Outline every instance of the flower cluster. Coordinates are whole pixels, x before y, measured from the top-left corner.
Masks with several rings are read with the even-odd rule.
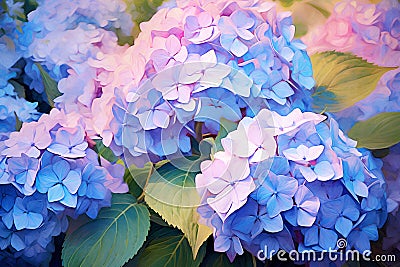
[[[344,52],[350,52],[380,66],[393,67],[400,67],[400,5],[398,1],[392,0],[384,0],[377,4],[366,4],[359,1],[349,0],[345,0],[336,4],[334,11],[325,24],[316,28],[303,38],[308,47],[307,51],[312,54],[318,52],[334,50]],[[358,121],[367,119],[382,112],[398,111],[400,108],[400,97],[398,88],[400,83],[400,69],[398,69],[386,73],[379,82],[375,91],[366,98],[360,101],[353,106],[343,111],[337,113],[335,116],[343,130],[348,130]]]
[[[314,85],[310,60],[301,41],[294,39],[294,27],[289,13],[277,13],[273,3],[253,4],[247,1],[212,1],[206,4],[188,3],[181,1],[174,7],[161,9],[147,22],[141,24],[142,31],[133,46],[120,53],[104,54],[102,59],[90,60],[89,64],[97,69],[97,83],[102,89],[102,95],[94,101],[91,109],[93,120],[99,123],[97,133],[106,140],[105,144],[111,147],[116,154],[125,156],[128,160],[132,158],[136,164],[144,156],[143,163],[149,158],[153,161],[179,152],[186,153],[190,151],[189,136],[194,134],[194,121],[203,123],[203,133],[216,134],[219,129],[219,121],[223,117],[236,122],[245,115],[254,116],[261,108],[269,107],[285,115],[295,107],[306,109],[310,103],[309,91]],[[136,138],[123,138],[124,133],[134,134]],[[97,112],[101,107],[103,111],[100,124]],[[176,141],[177,131],[180,138]]]
[[[103,159],[99,162],[98,155],[91,149],[79,116],[72,114],[66,115],[62,112],[54,110],[48,115],[42,115],[38,122],[24,123],[20,131],[11,133],[8,137],[0,142],[1,152],[0,160],[1,164],[0,182],[1,200],[1,218],[0,227],[1,249],[12,253],[16,258],[20,257],[33,264],[38,264],[50,257],[49,253],[53,251],[52,237],[57,235],[66,230],[67,225],[66,214],[74,218],[85,213],[91,218],[95,218],[100,208],[110,205],[111,192],[118,193],[127,192],[127,185],[123,183],[124,166],[119,164],[112,164]],[[37,257],[42,252],[43,257]]]
[[[40,114],[36,111],[37,103],[32,103],[27,101],[19,96],[18,95],[11,80],[17,77],[18,73],[18,69],[13,67],[22,56],[22,52],[15,40],[18,34],[17,27],[21,25],[16,18],[22,13],[21,3],[13,3],[13,1],[7,1],[7,10],[0,9],[0,29],[3,33],[0,37],[0,54],[2,55],[2,59],[0,63],[0,133],[3,134],[16,130],[16,121],[17,119],[22,122],[27,122],[37,120]]]
[[[51,77],[57,81],[68,76],[68,68],[76,72],[85,72],[88,67],[87,62],[88,58],[95,58],[99,52],[116,49],[117,43],[117,39],[116,34],[110,30],[120,29],[124,34],[129,35],[133,27],[133,23],[130,15],[125,12],[126,8],[126,4],[122,1],[105,1],[95,0],[60,2],[44,0],[40,1],[37,9],[28,14],[28,22],[22,26],[22,33],[19,37],[18,40],[27,62],[25,69],[26,76],[25,78],[31,89],[35,90],[39,93],[43,93],[43,85],[39,70],[35,62],[42,64],[44,68],[48,71]],[[68,41],[68,46],[63,45]]]
[[[269,251],[263,251],[269,259],[270,251],[282,249],[288,251],[294,249],[294,243],[298,244],[298,251],[310,250],[319,251],[337,248],[336,242],[340,238],[347,239],[348,249],[354,248],[362,252],[370,248],[369,241],[378,239],[378,228],[382,226],[386,219],[385,183],[381,170],[382,162],[373,158],[368,151],[361,151],[355,148],[356,142],[345,136],[335,120],[331,118],[327,121],[325,116],[296,109],[284,117],[273,111],[263,109],[254,118],[246,117],[240,121],[237,130],[231,132],[221,141],[224,150],[214,154],[212,159],[201,163],[201,172],[196,178],[196,187],[202,199],[202,205],[197,209],[205,222],[214,228],[214,250],[221,252],[226,252],[231,261],[246,249],[255,255],[267,245]]]
[[[395,190],[398,186],[398,146],[384,162],[392,189],[385,192],[386,186],[381,169],[383,163],[373,157],[369,151],[356,149],[356,142],[346,137],[339,127],[346,129],[357,120],[365,119],[379,112],[400,109],[398,90],[400,83],[399,69],[384,76],[378,88],[370,97],[344,112],[326,116],[310,112],[312,101],[311,94],[315,84],[311,63],[305,43],[294,38],[295,29],[289,12],[278,12],[272,1],[223,0],[176,0],[164,5],[150,20],[140,25],[141,32],[132,46],[118,44],[117,32],[131,36],[133,25],[130,7],[122,0],[76,0],[66,1],[38,0],[38,7],[22,19],[16,19],[22,11],[22,3],[8,0],[0,7],[0,261],[12,265],[47,264],[54,249],[53,239],[68,228],[67,216],[75,218],[83,214],[94,219],[101,208],[110,205],[111,193],[124,193],[129,190],[123,179],[125,167],[190,155],[198,140],[206,136],[218,136],[223,121],[238,122],[237,129],[227,134],[217,146],[222,148],[201,164],[201,173],[194,179],[202,202],[198,210],[204,222],[214,229],[214,250],[226,253],[231,261],[246,250],[256,256],[261,248],[268,258],[272,251],[297,249],[301,251],[335,249],[338,238],[346,238],[349,248],[363,251],[369,248],[369,241],[378,239],[377,229],[386,221],[387,210],[394,213],[390,220],[395,222],[400,198]],[[399,29],[400,7],[397,0],[384,0],[376,6],[346,0],[337,5],[333,14],[325,25],[304,39],[313,52],[328,50],[350,51],[380,65],[398,67],[400,58]],[[97,149],[100,145],[111,149],[117,157],[114,163],[104,159]],[[46,86],[48,76],[56,82],[60,96],[52,99]],[[388,244],[397,244],[396,231],[388,227]],[[41,114],[44,101],[55,106],[48,114]],[[40,103],[31,103],[23,98],[24,91],[28,98]],[[375,105],[368,104],[371,97],[377,98]],[[353,120],[345,116],[350,109]]]

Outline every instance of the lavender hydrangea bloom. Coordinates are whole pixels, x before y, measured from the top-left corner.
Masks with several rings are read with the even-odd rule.
[[[212,41],[219,36],[219,31],[214,21],[212,16],[207,12],[203,12],[196,16],[189,16],[186,18],[185,29],[185,36],[187,39],[195,44],[199,44]]]
[[[14,132],[10,134],[10,138],[4,142],[8,147],[2,153],[10,157],[20,157],[22,153],[30,157],[38,158],[41,154],[40,150],[45,149],[50,145],[51,141],[50,135],[48,131],[43,123],[33,123],[29,124],[24,124],[20,131],[21,132]]]
[[[65,128],[61,128],[56,132],[54,142],[53,140],[52,144],[46,149],[54,154],[62,156],[68,158],[76,158],[83,157],[86,155],[85,151],[88,146],[88,144],[85,140],[84,132],[82,128],[71,129]]]
[[[222,47],[232,52],[235,56],[240,57],[247,53],[248,47],[243,43],[254,38],[254,35],[248,30],[254,26],[255,22],[251,15],[241,10],[237,10],[228,17],[222,16],[218,22],[218,26],[221,32],[220,40]]]
[[[249,176],[250,172],[247,160],[235,157],[231,159],[231,161],[226,162],[222,152],[220,155],[216,154],[214,161],[206,161],[201,164],[201,168],[204,174],[199,174],[196,178],[196,184],[198,188],[204,188],[213,195],[207,199],[207,203],[218,213],[222,220],[223,220],[246,203],[248,195],[254,190],[255,186],[251,177]]]

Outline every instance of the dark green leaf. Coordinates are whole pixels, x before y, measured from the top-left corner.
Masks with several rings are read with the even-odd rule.
[[[358,142],[357,146],[372,149],[378,149],[387,148],[391,146],[400,142],[400,112],[385,112],[377,115],[365,121],[361,121],[355,124],[348,134],[350,137]]]
[[[234,261],[231,263],[225,253],[211,252],[212,253],[207,253],[207,254],[203,261],[201,265],[201,267],[254,267],[255,265],[255,261],[253,261],[253,257],[250,253],[246,252],[242,255],[240,255],[236,256]]]
[[[137,168],[137,167],[133,165],[128,169],[125,170],[124,181],[128,184],[130,193],[137,198],[141,195],[143,187],[144,186],[149,175],[153,168],[152,163],[146,163],[144,167],[142,168]]]
[[[376,86],[382,75],[388,71],[392,70],[395,68],[380,67],[366,61],[349,53],[343,53],[332,51],[313,54],[311,58],[317,90],[313,96],[314,102],[314,109],[318,112],[322,111],[337,112],[349,107],[368,96],[371,92],[375,90]]]
[[[149,207],[150,216],[150,220],[155,223],[161,226],[169,227],[168,223],[165,222],[159,214],[154,211],[150,208]]]
[[[27,97],[25,95],[25,90],[24,86],[20,84],[20,83],[16,81],[11,79],[11,80],[8,81],[13,85],[14,89],[14,90],[17,94],[19,98],[23,98]]]
[[[114,194],[112,200],[112,204],[110,208],[105,208],[100,211],[97,218],[82,226],[71,234],[67,236],[63,246],[62,255],[63,265],[67,267],[84,266],[109,266],[116,267],[121,266],[135,255],[144,242],[150,227],[150,223],[149,212],[144,204],[138,204],[132,195],[126,194]]]
[[[53,80],[50,76],[43,68],[39,63],[35,63],[39,70],[41,75],[44,87],[48,100],[50,106],[54,107],[54,99],[61,95],[62,94],[58,91],[57,82]]]
[[[95,149],[99,156],[103,157],[103,158],[112,163],[116,162],[118,159],[109,147],[106,147],[101,140],[96,140],[96,145]]]
[[[16,127],[15,127],[17,132],[18,131],[22,128],[22,121],[20,121],[20,120],[15,112],[14,111],[16,122]]]

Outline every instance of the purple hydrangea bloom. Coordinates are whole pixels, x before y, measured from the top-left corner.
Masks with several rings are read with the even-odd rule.
[[[251,15],[245,11],[241,10],[237,10],[229,16],[222,16],[218,22],[218,26],[221,32],[220,40],[222,47],[232,52],[235,56],[240,57],[248,52],[248,48],[244,43],[254,38],[254,36],[250,30],[255,24],[255,22]]]
[[[211,194],[211,196],[207,198],[207,203],[218,213],[222,220],[223,220],[246,203],[248,195],[254,190],[255,186],[248,167],[248,161],[234,156],[230,161],[226,161],[226,155],[222,152],[219,154],[215,154],[215,157],[213,161],[205,161],[201,163],[202,174],[199,174],[196,178],[196,185],[199,191],[203,191],[205,190]]]
[[[36,175],[39,168],[39,160],[35,158],[32,158],[22,153],[21,157],[17,157],[9,158],[7,162],[9,172],[12,176],[14,181],[13,183],[23,194],[28,195],[32,195],[36,190],[35,185]]]

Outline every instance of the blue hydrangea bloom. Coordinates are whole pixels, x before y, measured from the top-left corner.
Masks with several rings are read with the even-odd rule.
[[[334,227],[342,236],[346,238],[351,231],[355,222],[359,219],[360,213],[359,209],[356,204],[354,199],[353,199],[348,195],[344,195],[334,200],[325,202],[321,209],[322,218],[320,223],[325,226],[330,228]]]
[[[79,171],[71,169],[70,164],[65,160],[60,158],[59,160],[50,165],[43,168],[38,172],[36,180],[36,186],[37,190],[41,193],[46,193],[48,197],[48,202],[59,202],[69,207],[76,207],[77,201],[77,192],[81,183],[81,175]]]
[[[13,212],[14,224],[17,230],[26,229],[34,229],[38,228],[42,224],[44,220],[47,215],[47,205],[45,199],[41,196],[33,197],[16,198]]]

